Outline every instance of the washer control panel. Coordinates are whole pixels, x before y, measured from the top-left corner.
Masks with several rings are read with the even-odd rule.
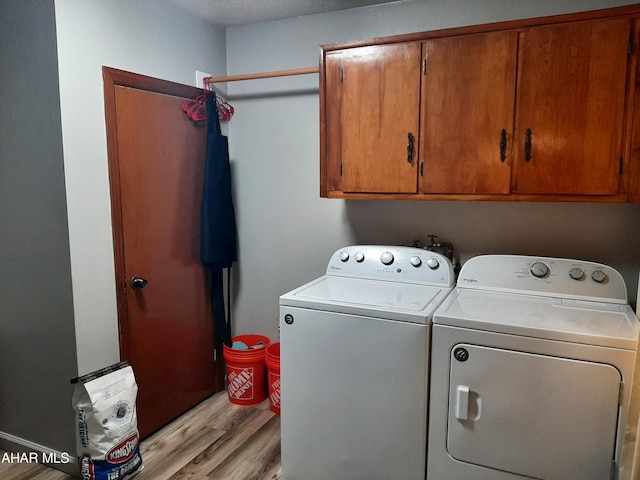
[[[577,260],[556,258],[510,255],[482,255],[468,260],[461,269],[457,284],[461,288],[487,289],[571,298],[620,302],[627,303],[626,285],[621,275],[613,268],[599,263]]]
[[[531,265],[530,270],[532,275],[538,278],[547,278],[550,274],[550,268],[543,261],[536,261]],[[608,277],[607,273],[602,269],[597,269],[592,271],[590,276],[592,280],[598,283],[603,283],[607,281]],[[569,278],[578,281],[585,279],[585,273],[582,267],[571,267],[568,273]]]
[[[347,246],[338,250],[332,255],[326,271],[327,275],[344,276],[381,280],[389,280],[425,284],[435,284],[450,287],[454,285],[454,274],[452,264],[448,258],[438,253],[413,247],[394,246],[359,245],[357,246]]]

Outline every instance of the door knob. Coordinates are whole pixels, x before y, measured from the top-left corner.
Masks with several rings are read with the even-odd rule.
[[[131,287],[136,290],[145,288],[148,284],[148,282],[146,279],[139,277],[135,276],[131,278]]]

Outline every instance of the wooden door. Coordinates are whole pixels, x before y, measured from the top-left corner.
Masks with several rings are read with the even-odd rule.
[[[630,32],[630,19],[625,18],[592,21],[533,28],[523,31],[520,36],[519,63],[515,140],[516,180],[515,189],[517,193],[538,194],[617,194],[618,190],[622,137],[626,73]]]
[[[214,360],[214,347],[208,276],[200,261],[200,204],[202,195],[207,126],[194,124],[181,110],[185,98],[199,94],[196,88],[186,95],[171,95],[143,88],[113,84],[113,109],[107,113],[113,117],[109,125],[111,181],[114,213],[121,358],[131,362],[139,386],[138,403],[138,419],[141,436],[145,437],[223,387],[219,366]],[[135,288],[135,276],[148,282],[144,288]]]
[[[337,97],[327,98],[327,109],[338,108],[337,112],[328,112],[328,132],[339,133],[338,148],[340,159],[342,192],[387,193],[415,193],[417,189],[417,167],[421,44],[416,42],[400,44],[353,48],[326,57],[327,71],[340,72],[336,75],[327,75],[326,91]],[[340,122],[338,127],[330,123],[336,120]]]
[[[517,34],[513,31],[461,36],[430,40],[425,43],[425,68],[422,92],[422,106],[420,148],[420,189],[421,193],[510,194],[511,169],[511,156],[509,151],[513,138],[513,119],[516,70]]]

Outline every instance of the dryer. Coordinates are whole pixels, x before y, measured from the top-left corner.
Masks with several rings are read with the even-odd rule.
[[[409,247],[362,245],[341,248],[330,257],[325,275],[280,297],[281,449],[282,476],[287,480],[319,480],[334,479],[365,480],[424,480],[426,471],[429,346],[431,315],[452,290],[454,283],[453,269],[448,258],[437,253]]]
[[[625,431],[639,331],[638,321],[628,303],[624,280],[616,270],[605,265],[577,260],[506,255],[486,255],[473,258],[464,264],[453,292],[434,313],[432,333],[428,468],[427,478],[437,480],[505,480],[526,479],[563,480],[599,480],[617,478],[623,452]]]

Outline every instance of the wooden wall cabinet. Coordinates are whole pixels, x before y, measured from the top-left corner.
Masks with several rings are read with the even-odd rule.
[[[437,38],[424,42],[424,69],[422,89],[420,152],[420,191],[424,193],[443,194],[510,194],[512,155],[507,150],[513,138],[514,105],[516,82],[517,32],[508,31]]]
[[[591,21],[528,29],[520,33],[519,67],[514,138],[514,158],[516,165],[514,192],[528,194],[560,194],[615,195],[619,191],[620,159],[624,157],[622,140],[624,113],[625,85],[631,29],[630,18]],[[528,154],[526,144],[530,145]]]
[[[640,127],[633,125],[635,94],[639,5],[599,11],[399,36],[346,45],[322,46],[321,67],[321,197],[345,198],[527,200],[558,201],[640,201],[640,174],[631,154],[640,155]]]
[[[333,160],[332,168],[339,169],[335,186],[345,193],[356,192],[379,193],[416,193],[417,160],[409,145],[409,138],[415,138],[413,142],[416,146],[419,124],[420,73],[421,48],[420,43],[414,42],[355,48],[331,52],[325,59],[327,82],[326,98],[332,108],[328,109],[327,118],[332,138],[330,154]]]

